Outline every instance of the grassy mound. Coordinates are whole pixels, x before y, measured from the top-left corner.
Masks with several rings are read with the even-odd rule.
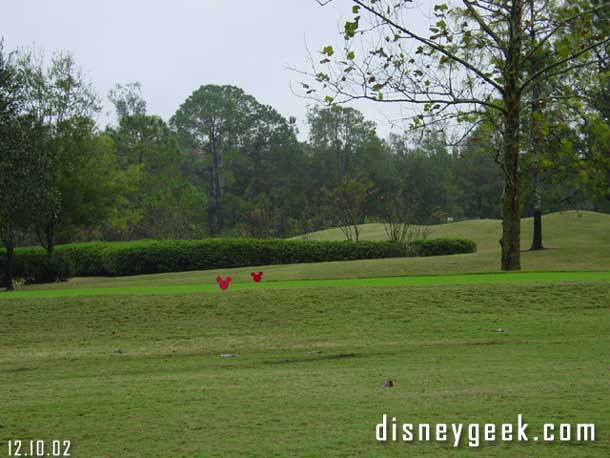
[[[499,251],[500,221],[477,220],[437,226],[433,227],[432,237],[472,237],[478,245],[476,253],[470,254],[421,258],[398,258],[284,265],[262,266],[137,276],[109,278],[75,278],[66,283],[25,287],[30,289],[130,287],[143,288],[162,286],[198,285],[208,284],[215,287],[215,278],[218,274],[231,275],[236,283],[251,282],[249,273],[253,270],[265,270],[265,280],[280,281],[353,278],[363,278],[495,272],[499,271]],[[546,215],[543,219],[546,250],[534,252],[523,251],[522,256],[523,270],[527,272],[578,271],[610,271],[610,215],[587,213],[566,212],[561,214]],[[523,221],[524,242],[531,236],[531,218]],[[375,225],[366,225],[364,231],[370,238]]]

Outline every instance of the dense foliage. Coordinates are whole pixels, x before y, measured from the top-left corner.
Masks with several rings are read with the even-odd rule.
[[[417,256],[434,256],[472,253],[476,251],[476,244],[474,241],[467,239],[452,239],[443,238],[437,239],[416,240],[408,244],[410,254]]]
[[[16,60],[15,71],[24,74],[24,113],[44,110],[39,123],[48,134],[40,152],[50,151],[49,191],[59,203],[47,202],[44,211],[39,210],[23,243],[41,242],[51,252],[55,242],[64,243],[93,240],[188,239],[208,236],[285,237],[336,226],[346,227],[370,221],[385,222],[389,214],[399,215],[410,224],[432,224],[468,218],[499,218],[504,176],[496,160],[499,139],[483,125],[473,128],[460,144],[450,147],[446,133],[440,128],[417,134],[394,134],[385,140],[376,135],[376,126],[353,107],[312,107],[307,115],[308,136],[301,141],[294,117],[289,119],[234,86],[204,85],[194,91],[177,110],[169,122],[149,113],[138,83],[117,86],[109,96],[117,111],[116,123],[98,132],[90,118],[97,108],[97,99],[69,56],[59,54],[46,71],[44,64],[27,54]],[[583,178],[575,190],[572,168],[570,182],[562,181],[548,159],[542,179],[545,194],[544,211],[554,211],[572,208],[606,211],[610,209],[597,181]],[[60,102],[62,75],[72,83],[71,90],[81,94],[79,105],[68,110]],[[534,197],[525,179],[524,213],[532,213]],[[562,137],[581,139],[568,128]],[[354,230],[346,230],[346,238],[358,238]],[[565,161],[556,160],[557,166],[566,171]],[[524,168],[526,178],[532,168]],[[389,203],[400,208],[388,208]]]
[[[340,241],[302,241],[279,239],[214,238],[203,240],[185,240],[118,242],[101,242],[59,245],[53,258],[48,258],[42,248],[20,248],[16,250],[14,276],[28,283],[42,283],[60,280],[73,276],[119,276],[265,265],[322,262],[414,256],[444,255],[475,252],[476,244],[470,240],[456,239],[432,239],[406,245],[385,241],[381,242],[365,241],[358,242]],[[0,263],[6,254],[0,252]],[[0,280],[5,273],[0,269]]]
[[[354,108],[335,104],[339,99],[324,96],[327,106],[311,106],[306,117],[307,133],[298,132],[296,118],[288,118],[235,86],[204,84],[192,91],[168,121],[148,112],[139,83],[119,84],[108,94],[117,111],[115,121],[102,128],[93,121],[102,108],[99,97],[70,54],[59,52],[48,63],[34,51],[0,52],[0,237],[10,266],[15,247],[41,244],[48,259],[37,270],[23,251],[16,268],[24,278],[61,278],[71,273],[88,274],[147,271],[147,259],[166,245],[150,245],[151,254],[120,255],[125,267],[113,266],[114,248],[75,248],[74,256],[64,247],[54,260],[55,245],[93,241],[188,240],[215,237],[282,238],[338,226],[348,240],[359,241],[361,223],[383,222],[390,240],[411,242],[423,234],[412,234],[409,228],[472,218],[503,218],[502,268],[519,268],[519,217],[533,215],[540,224],[542,213],[570,209],[610,212],[608,68],[608,23],[605,6],[588,0],[577,7],[565,1],[535,9],[533,21],[523,22],[527,6],[520,0],[507,16],[498,4],[502,20],[496,24],[487,13],[480,17],[472,14],[478,6],[465,2],[469,11],[455,10],[456,18],[465,17],[458,31],[449,27],[447,5],[434,8],[438,31],[415,51],[419,58],[440,62],[425,69],[440,77],[425,79],[423,69],[412,70],[417,60],[397,59],[404,35],[389,36],[370,58],[384,65],[366,74],[363,86],[375,100],[388,100],[390,95],[427,94],[431,86],[451,80],[451,73],[444,72],[459,56],[476,57],[487,70],[477,75],[505,96],[501,102],[495,91],[482,91],[472,103],[480,108],[438,118],[442,104],[424,103],[422,115],[413,119],[413,130],[380,138],[375,125]],[[524,56],[517,79],[525,80],[517,101],[507,96],[502,81],[515,78],[494,55],[494,47],[481,24],[488,20],[501,30],[509,18],[519,28]],[[332,74],[318,73],[315,81],[345,97],[344,83],[349,83],[359,57],[348,46],[336,87],[329,79]],[[365,10],[379,20],[380,31],[388,25],[381,1],[356,1],[355,19]],[[454,250],[437,241],[418,244],[421,255]],[[376,78],[408,72],[408,87],[394,86]],[[535,66],[561,71],[562,78],[542,79]],[[359,18],[345,24],[348,42],[357,35]],[[547,17],[559,20],[559,26],[543,39]],[[338,57],[331,45],[322,50],[324,64]],[[505,133],[509,111],[522,120]],[[496,36],[501,46],[513,45],[514,39],[502,33]],[[586,46],[575,55],[568,53],[573,44]],[[464,74],[462,83],[474,84],[473,74]],[[474,37],[481,41],[481,49],[473,52]],[[397,14],[410,2],[398,2]],[[567,61],[581,72],[568,72]],[[313,87],[304,83],[307,95],[312,95]],[[534,233],[542,236],[539,223]]]

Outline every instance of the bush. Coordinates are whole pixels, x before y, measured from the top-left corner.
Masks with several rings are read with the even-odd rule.
[[[408,250],[410,256],[434,256],[460,254],[472,253],[476,252],[477,247],[474,241],[467,239],[452,239],[441,238],[437,239],[416,240],[410,243]]]
[[[15,254],[13,267],[14,277],[27,283],[48,283],[65,280],[71,276],[71,272],[68,263],[63,258],[55,256],[49,260],[45,250],[36,248],[21,248],[16,250]],[[0,261],[3,267],[0,271],[0,285],[6,285],[5,258],[5,254],[1,252]]]
[[[104,265],[104,254],[115,247],[128,245],[128,243],[122,242],[93,242],[91,243],[83,243],[64,245],[58,246],[56,250],[57,255],[66,261],[73,276],[106,276],[108,273]]]
[[[122,247],[114,247],[103,254],[103,263],[108,275],[128,275],[238,267],[247,266],[319,262],[406,256],[405,250],[398,245],[388,242],[363,242],[359,243],[341,242],[319,242],[247,239],[213,239],[198,241],[158,241],[138,242]]]
[[[83,243],[57,246],[54,259],[49,261],[43,248],[20,248],[16,250],[14,276],[29,283],[39,283],[57,281],[73,276],[120,276],[265,265],[321,262],[414,256],[428,256],[444,254],[470,253],[476,250],[476,245],[471,240],[447,239],[434,239],[414,242],[407,246],[388,241],[377,242],[367,241],[356,242],[340,241],[327,241],[323,242],[274,239],[223,239],[219,238],[193,241],[152,241]],[[4,254],[0,251],[0,260],[4,269]]]

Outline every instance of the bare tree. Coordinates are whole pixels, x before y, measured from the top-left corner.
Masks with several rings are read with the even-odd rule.
[[[411,224],[415,217],[417,201],[415,197],[403,186],[397,185],[394,187],[389,187],[381,193],[379,197],[384,229],[389,240],[401,244],[407,244],[416,239],[425,239],[429,234],[429,227]]]
[[[334,189],[328,193],[329,201],[333,217],[348,241],[359,241],[360,231],[359,225],[364,222],[367,198],[370,189],[369,185],[359,181],[347,179],[343,179],[343,181]]]

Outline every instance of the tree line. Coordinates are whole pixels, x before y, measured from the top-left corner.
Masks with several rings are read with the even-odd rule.
[[[366,119],[360,111],[327,99],[329,106],[314,105],[307,113],[308,136],[300,141],[295,118],[287,118],[239,88],[225,85],[204,85],[194,90],[168,121],[148,112],[138,82],[115,86],[108,96],[116,110],[116,122],[102,128],[94,121],[102,106],[100,97],[69,53],[56,53],[49,62],[31,50],[7,52],[0,43],[0,235],[9,259],[17,245],[40,243],[52,258],[57,243],[93,240],[179,239],[221,236],[286,237],[335,226],[341,227],[348,239],[359,240],[358,224],[377,221],[387,224],[389,238],[402,241],[410,224],[426,225],[463,219],[507,217],[500,204],[503,194],[506,201],[506,167],[501,160],[504,145],[498,116],[486,111],[462,116],[461,123],[470,126],[459,142],[452,142],[448,133],[453,130],[442,123],[380,139],[374,123]],[[589,72],[571,76],[574,86],[588,89],[568,113],[553,103],[530,113],[530,129],[520,126],[521,137],[535,130],[544,141],[544,148],[520,150],[519,191],[519,212],[535,214],[543,194],[545,212],[573,208],[608,211],[608,109],[606,68],[587,67]],[[587,86],[593,77],[600,84]],[[335,52],[325,48],[325,56]],[[582,122],[574,121],[577,112]]]

